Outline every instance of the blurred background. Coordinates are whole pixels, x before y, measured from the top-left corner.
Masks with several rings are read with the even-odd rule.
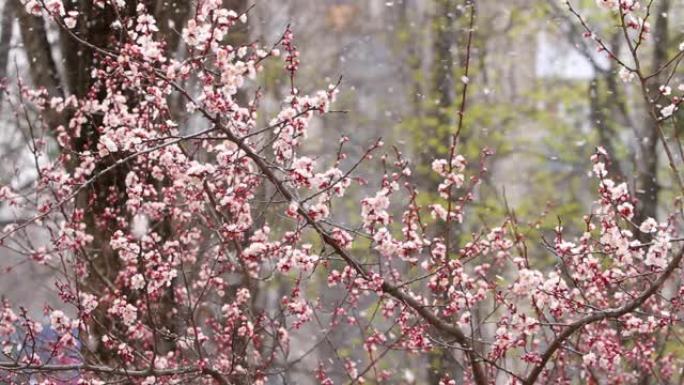
[[[642,201],[636,223],[649,216],[663,220],[679,204],[673,200],[672,181],[645,103],[636,83],[622,81],[618,66],[585,37],[583,28],[560,0],[476,0],[467,110],[458,151],[475,163],[484,146],[495,151],[467,221],[462,226],[463,242],[475,228],[498,226],[503,211],[514,211],[531,246],[541,252],[541,238],[561,222],[568,231],[581,231],[583,215],[590,213],[596,185],[588,175],[590,156],[600,144],[608,150],[614,160],[610,170],[617,179],[625,181]],[[371,142],[381,137],[411,158],[423,204],[435,199],[437,180],[430,170],[431,160],[446,156],[451,134],[456,127],[462,92],[469,16],[461,0],[229,0],[232,8],[249,11],[249,23],[232,37],[238,45],[254,41],[269,45],[277,41],[289,24],[302,57],[297,86],[306,93],[342,80],[335,113],[316,123],[307,152],[318,156],[333,157],[343,134],[351,138],[350,160],[357,158]],[[73,73],[87,74],[82,48],[68,47],[54,25],[26,16],[19,0],[0,0],[0,75],[8,86],[52,83],[54,79],[68,80],[60,92],[77,92],[78,82]],[[36,178],[31,151],[27,151],[30,129],[16,107],[8,103],[0,93],[0,185],[10,185],[19,192]],[[655,0],[650,35],[640,54],[647,74],[664,65],[684,41],[684,0]],[[32,312],[41,312],[44,299],[54,298],[55,292],[50,270],[19,260],[3,249],[0,264],[5,273],[0,277],[0,296],[32,306]],[[573,0],[573,5],[618,57],[629,56],[615,16],[596,6],[595,0]],[[266,97],[261,114],[265,122],[279,110],[281,101],[289,91],[289,82],[279,60],[269,62],[255,87],[260,86]],[[176,29],[191,13],[191,0],[166,0],[155,3],[162,33],[177,39]],[[446,364],[437,356],[436,361],[404,366],[406,383],[430,383],[431,370]],[[358,218],[358,198],[365,193],[359,188],[343,209],[336,211],[341,221],[352,222]],[[659,98],[657,87],[670,75],[673,90],[684,81],[681,69],[672,74],[664,72],[652,79],[652,98]],[[0,201],[0,226],[16,221],[16,212]],[[676,141],[684,126],[681,118],[676,117],[668,125],[668,140]],[[377,184],[380,170],[367,167],[360,170],[361,176]],[[324,351],[311,359],[312,364],[336,352]],[[307,351],[306,336],[302,336],[298,350]],[[44,279],[29,281],[21,278],[25,274]],[[190,118],[186,131],[197,130]],[[184,52],[180,42],[176,53]]]

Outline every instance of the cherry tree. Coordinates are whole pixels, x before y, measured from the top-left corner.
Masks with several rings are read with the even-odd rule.
[[[71,384],[261,384],[286,382],[285,373],[297,372],[303,381],[322,384],[411,382],[391,358],[399,356],[420,357],[439,347],[463,366],[457,373],[440,373],[440,384],[640,383],[653,377],[666,384],[682,380],[682,355],[673,346],[680,343],[684,290],[681,281],[680,215],[676,211],[661,221],[651,218],[635,224],[637,201],[626,183],[609,175],[611,156],[600,146],[591,158],[596,200],[584,220],[585,228],[577,235],[564,230],[561,220],[552,239],[544,239],[545,255],[533,255],[513,212],[457,244],[453,229],[467,218],[491,152],[484,148],[479,159],[467,159],[458,152],[470,79],[466,65],[457,120],[447,157],[430,163],[439,180],[439,201],[420,205],[410,158],[379,140],[367,144],[360,159],[347,159],[348,138],[341,136],[336,154],[307,153],[307,131],[313,121],[331,112],[340,83],[307,94],[298,88],[299,55],[290,27],[275,44],[229,45],[226,37],[249,16],[223,8],[220,0],[199,0],[192,16],[179,32],[186,48],[183,58],[172,58],[158,34],[157,21],[141,3],[132,18],[123,13],[124,0],[94,2],[117,13],[118,40],[104,48],[72,32],[85,19],[58,0],[24,0],[25,13],[45,18],[98,58],[93,68],[86,69],[94,81],[85,96],[55,95],[42,84],[7,86],[6,98],[31,128],[30,148],[38,177],[27,191],[1,186],[0,198],[12,207],[18,220],[1,230],[1,247],[54,270],[61,305],[45,305],[44,318],[32,316],[21,303],[2,302],[0,313],[0,380],[6,383]],[[683,85],[651,84],[652,75],[639,66],[639,50],[649,45],[650,5],[631,0],[596,1],[620,25],[631,56],[626,59],[609,51],[572,3],[567,5],[598,49],[620,64],[622,78],[643,92],[680,196],[684,188],[679,172],[681,143],[668,138],[667,129],[682,102]],[[261,93],[253,87],[265,62],[281,60],[290,91],[275,117],[260,117]],[[343,223],[336,215],[354,188],[366,195],[358,203],[359,223]],[[276,280],[288,288],[273,306],[259,306],[256,300]],[[474,3],[466,1],[468,61],[476,23]],[[684,47],[654,73],[674,72],[684,56]],[[347,331],[361,340],[359,345],[334,343],[330,335]],[[367,181],[355,173],[366,166],[381,170],[381,177]],[[318,360],[315,352],[326,345],[334,351],[331,360]],[[304,352],[294,346],[306,338],[316,341]],[[103,207],[93,222],[87,212],[90,205]],[[115,266],[115,275],[101,271],[103,263]],[[101,181],[122,176],[101,191]],[[179,118],[178,104],[192,117]],[[321,291],[317,281],[322,279],[330,289]],[[657,98],[650,97],[653,86],[660,90]],[[106,252],[116,259],[102,261]]]

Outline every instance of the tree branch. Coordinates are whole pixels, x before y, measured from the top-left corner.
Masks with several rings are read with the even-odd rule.
[[[383,292],[399,300],[411,308],[431,325],[441,332],[454,338],[463,348],[470,362],[476,384],[483,385],[487,383],[485,371],[464,332],[458,327],[442,320],[414,298],[387,282],[383,282],[381,288]],[[229,140],[234,143],[256,164],[259,169],[283,196],[287,200],[296,201],[295,196],[273,172],[263,159],[241,140],[233,134],[230,130],[223,126],[219,119],[212,116],[202,109],[202,113],[222,130]],[[323,240],[328,245],[350,266],[360,275],[368,280],[371,276],[364,267],[360,264],[344,249],[338,243],[325,229],[306,212],[300,204],[298,212]]]
[[[99,365],[80,364],[62,365],[53,364],[49,365],[24,365],[12,362],[0,362],[0,370],[13,371],[36,372],[55,372],[78,371],[83,371],[131,377],[141,377],[154,376],[158,377],[200,373],[200,374],[208,376],[215,380],[220,385],[231,385],[219,371],[210,368],[188,367],[184,367],[169,369],[158,369],[150,368],[142,370],[138,369],[115,368],[107,366]]]
[[[657,280],[637,297],[632,301],[618,308],[596,312],[571,324],[557,336],[553,342],[547,348],[541,357],[541,362],[536,365],[530,373],[524,382],[525,385],[530,385],[534,384],[548,362],[567,339],[580,329],[589,324],[597,322],[610,318],[617,318],[635,310],[643,304],[661,288],[664,283],[678,267],[684,255],[684,248],[682,248],[669,264]]]

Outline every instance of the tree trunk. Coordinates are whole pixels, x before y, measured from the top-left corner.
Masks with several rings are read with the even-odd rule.
[[[659,199],[658,195],[661,188],[658,179],[658,167],[659,163],[657,122],[648,114],[639,139],[640,147],[640,156],[638,164],[637,193],[640,203],[635,221],[638,224],[649,217],[657,218],[657,214]],[[661,0],[658,4],[658,8],[654,15],[656,19],[654,22],[653,43],[654,50],[651,68],[655,71],[664,65],[667,59],[667,49],[669,45],[669,34],[668,30],[669,22],[667,15],[670,9],[670,0]],[[657,88],[663,76],[656,76],[651,82],[656,88],[649,97],[656,98]]]
[[[94,89],[90,71],[98,59],[98,54],[91,48],[84,45],[66,31],[60,31],[57,49],[61,50],[64,79],[60,78],[52,52],[53,48],[48,40],[44,19],[25,12],[20,0],[12,0],[12,4],[17,10],[21,34],[29,61],[33,85],[45,87],[51,96],[73,95],[82,99],[94,91],[96,96],[104,96],[104,91]],[[82,289],[104,296],[112,291],[121,266],[118,256],[110,249],[109,240],[113,232],[117,230],[116,220],[105,214],[105,210],[112,207],[112,199],[119,208],[117,215],[125,216],[125,178],[127,171],[123,168],[117,168],[108,173],[107,178],[99,178],[76,198],[76,209],[83,212],[87,230],[93,236],[92,253],[82,250],[79,257],[85,260],[90,269],[90,274],[82,283]],[[73,2],[64,2],[67,10],[79,10],[78,24],[71,32],[81,39],[99,48],[114,50],[124,36],[121,31],[111,26],[118,16],[110,7],[100,8],[89,0],[80,0]],[[144,3],[158,21],[161,36],[167,43],[167,52],[176,52],[180,43],[180,30],[193,9],[193,1],[181,1],[156,0],[152,1],[127,1],[123,16],[134,16],[139,3]],[[112,331],[116,323],[107,313],[105,305],[93,312],[91,325],[81,336],[84,356],[87,362],[102,363],[112,363],[112,354],[104,349],[101,338]],[[101,121],[96,115],[81,128],[81,136],[72,143],[72,150],[76,152],[90,151],[95,153],[100,134],[98,130]],[[153,323],[171,331],[175,329],[174,317],[170,311],[173,305],[173,288],[170,288],[154,305],[150,311],[156,319]],[[69,116],[57,118],[48,115],[50,128],[68,121]],[[163,239],[171,236],[171,227],[168,223],[160,225]],[[174,348],[171,343],[159,340],[160,354]],[[113,156],[96,166],[95,172],[111,165],[115,160]],[[135,98],[131,98],[130,103],[135,104]]]
[[[456,44],[457,23],[462,14],[455,0],[437,0],[435,12],[432,22],[432,37],[433,41],[432,56],[432,76],[431,81],[432,95],[436,100],[432,110],[428,113],[435,119],[434,132],[430,133],[430,137],[438,139],[438,146],[449,146],[455,121],[456,85],[454,81],[454,51]],[[458,380],[462,375],[462,371],[454,360],[453,356],[446,348],[435,346],[427,357],[428,361],[427,374],[428,384],[437,385],[446,373],[453,378]],[[423,188],[427,188],[430,193],[435,193],[440,182],[432,171],[428,168],[425,178],[427,185]],[[436,156],[447,157],[447,153],[435,151],[435,148],[430,148],[422,157],[422,163],[429,165]],[[455,229],[444,229],[448,234],[453,233],[457,226],[451,226]]]

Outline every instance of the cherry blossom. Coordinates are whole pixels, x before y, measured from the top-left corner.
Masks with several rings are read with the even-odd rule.
[[[29,195],[0,186],[0,199],[32,216],[1,231],[0,244],[25,257],[26,262],[53,269],[59,305],[45,306],[43,320],[31,318],[23,306],[3,301],[0,311],[0,375],[14,382],[54,383],[55,373],[70,373],[79,385],[128,381],[136,384],[271,383],[289,369],[327,385],[337,378],[354,383],[412,382],[418,376],[393,362],[393,354],[424,358],[448,350],[463,370],[462,381],[438,372],[439,384],[523,384],[583,381],[591,374],[616,384],[637,383],[638,367],[668,377],[683,361],[674,353],[656,362],[647,361],[681,322],[682,306],[680,226],[677,215],[639,220],[640,204],[629,182],[612,173],[610,153],[600,146],[591,157],[590,177],[595,199],[579,227],[566,226],[562,218],[548,229],[525,232],[513,212],[481,225],[473,208],[492,151],[485,149],[472,158],[455,133],[448,152],[429,162],[435,182],[427,198],[413,179],[415,167],[398,147],[387,151],[380,140],[367,144],[356,160],[347,149],[349,138],[341,137],[337,154],[316,154],[309,145],[312,124],[331,112],[341,84],[324,85],[322,90],[298,89],[299,54],[291,26],[274,45],[230,45],[227,38],[247,16],[224,8],[221,0],[202,0],[185,26],[179,26],[185,52],[178,57],[167,54],[155,20],[141,3],[133,16],[117,22],[121,41],[101,53],[91,71],[92,87],[84,97],[50,95],[46,89],[18,88],[37,121],[55,113],[62,121],[55,130],[56,155],[47,156]],[[267,60],[279,65],[290,82],[276,112],[262,116],[257,82]],[[647,16],[636,1],[598,1],[598,6],[628,15],[624,31],[639,40],[648,29]],[[39,2],[25,1],[26,12],[51,19],[57,28],[74,28],[81,20],[58,0]],[[664,118],[673,115],[678,105],[670,85],[662,85],[659,96],[673,103],[652,111]],[[332,363],[314,362],[313,352],[322,347],[354,352],[353,356],[331,355]],[[622,63],[619,76],[625,81],[647,81],[641,70]],[[95,6],[123,11],[126,2],[99,1]],[[361,178],[356,167],[381,170],[378,178]],[[459,87],[473,86],[477,79],[466,72]],[[55,334],[40,337],[44,323]],[[460,116],[465,115],[465,89]],[[44,239],[31,239],[38,231]]]

